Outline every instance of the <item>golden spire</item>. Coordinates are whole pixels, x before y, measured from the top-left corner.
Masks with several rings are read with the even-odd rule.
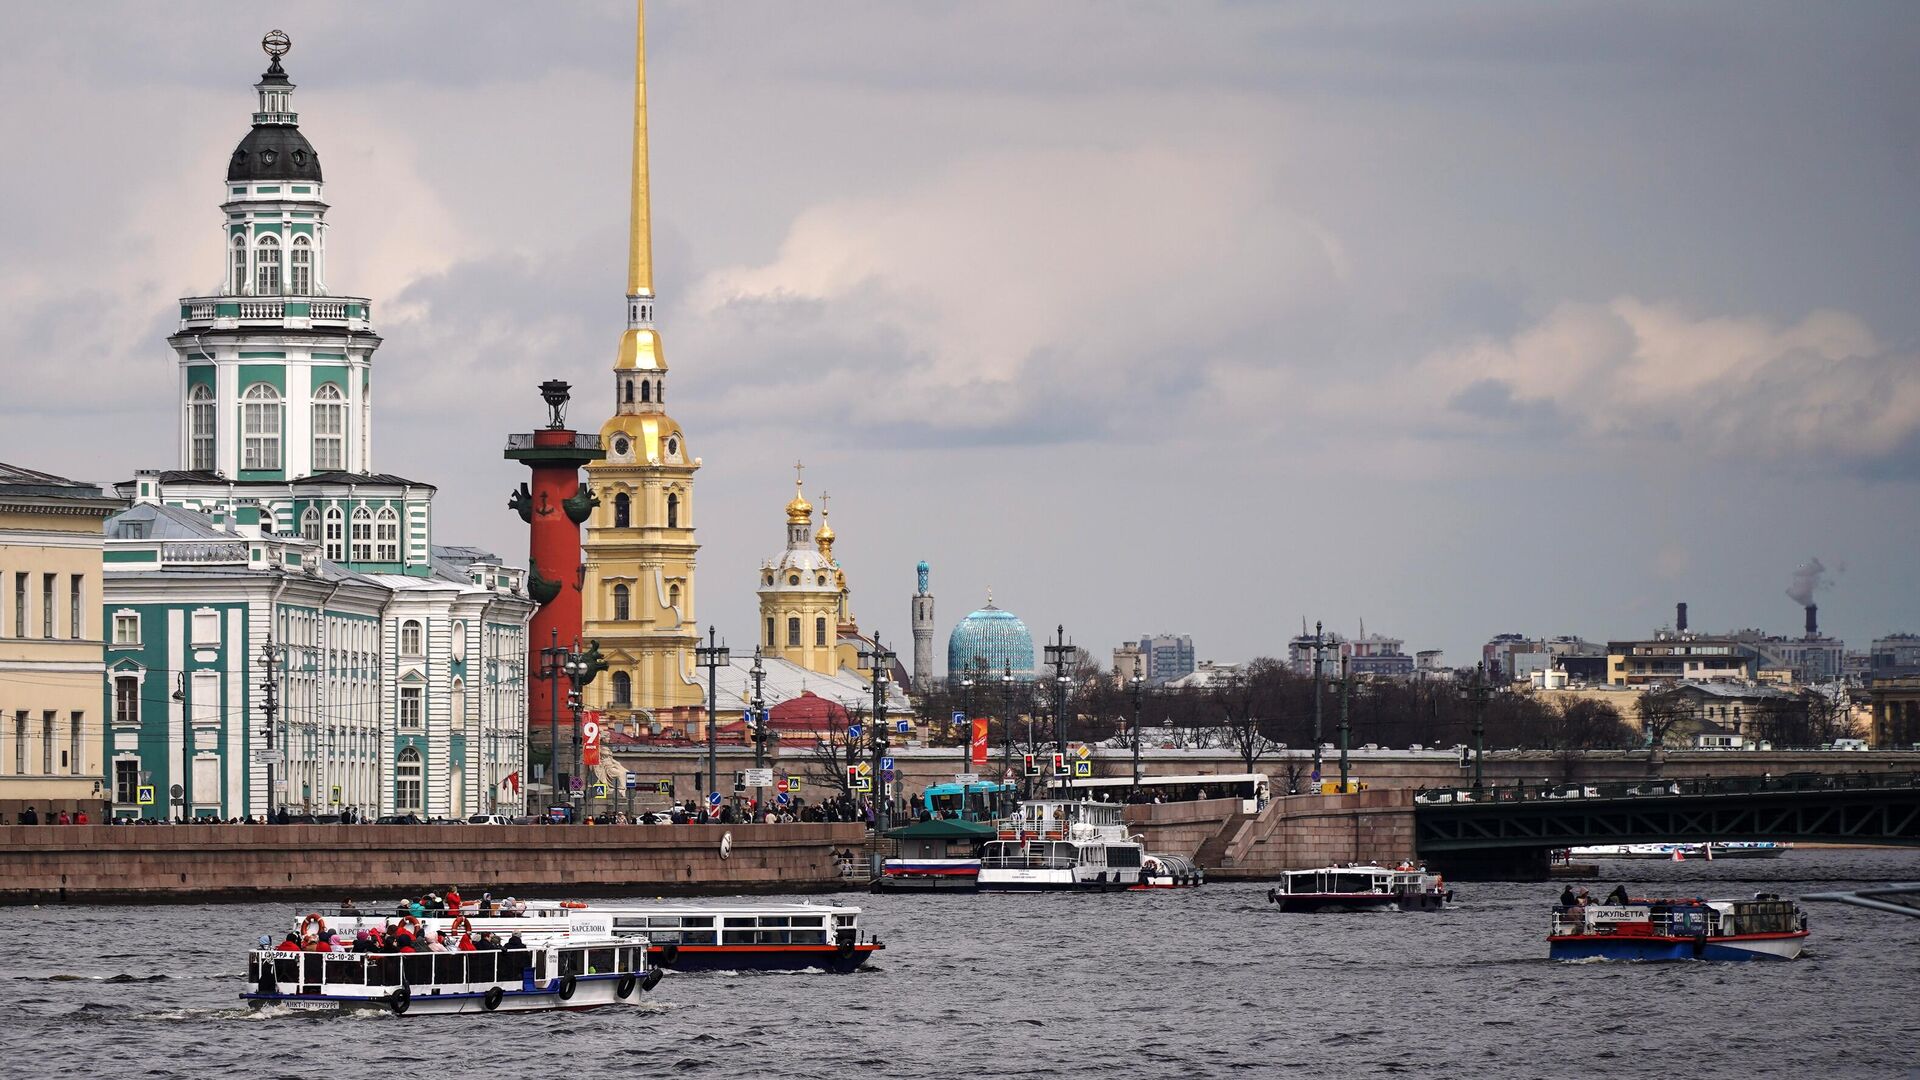
[[[666,370],[667,366],[659,339],[653,328],[653,304],[648,151],[645,72],[644,0],[636,0],[636,46],[633,149],[631,172],[629,257],[626,304],[627,322],[614,370]]]
[[[796,476],[796,493],[794,499],[786,507],[789,523],[795,525],[809,524],[811,520],[812,506],[805,498],[802,492],[802,473],[805,466],[797,460],[795,464]]]
[[[628,295],[652,295],[652,281],[645,66],[644,15],[644,0],[636,0],[637,11],[635,96],[634,103],[634,136],[632,153],[630,243],[627,290]]]
[[[817,545],[823,557],[831,564],[832,560],[832,548],[836,535],[829,522],[830,512],[829,508],[830,496],[823,490],[821,507],[822,525],[820,529],[816,534]]]

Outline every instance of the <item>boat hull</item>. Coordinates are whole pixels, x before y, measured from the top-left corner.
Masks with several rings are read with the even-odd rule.
[[[652,962],[669,970],[680,972],[755,970],[760,971],[799,971],[813,969],[848,973],[863,966],[883,945],[869,942],[846,948],[824,945],[776,946],[653,946],[648,950]]]
[[[978,892],[1104,891],[1123,890],[1136,883],[1112,879],[1094,878],[1078,878],[1072,870],[1048,870],[1015,869],[1011,870],[982,870],[977,880]]]
[[[1550,958],[1556,960],[1586,960],[1595,959],[1649,961],[1687,960],[1736,961],[1761,960],[1792,960],[1801,954],[1808,932],[1695,938],[1688,937],[1593,935],[1549,937]]]
[[[1284,912],[1325,912],[1387,910],[1392,909],[1414,911],[1443,909],[1447,894],[1427,892],[1408,894],[1312,894],[1281,894],[1276,891],[1269,894],[1270,902]]]
[[[587,976],[577,976],[572,994],[562,998],[559,979],[544,987],[525,983],[518,987],[501,986],[496,1008],[486,1008],[487,991],[409,993],[404,1009],[398,1009],[392,992],[369,996],[295,993],[243,993],[239,996],[255,1009],[279,1005],[302,1007],[331,1007],[350,1012],[378,1012],[410,1016],[493,1012],[578,1011],[616,1005],[639,1005],[643,992],[636,982],[624,999],[617,992],[623,975]]]

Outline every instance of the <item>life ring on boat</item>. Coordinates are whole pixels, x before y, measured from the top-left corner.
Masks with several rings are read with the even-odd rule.
[[[675,943],[669,943],[661,946],[658,959],[661,967],[671,968],[676,966],[679,958],[679,945]]]
[[[401,916],[396,925],[396,937],[399,929],[411,925],[410,935],[416,942],[424,940],[424,923],[420,918],[412,915]]]
[[[641,981],[642,992],[648,992],[657,986],[663,976],[663,971],[659,968],[654,968],[649,970],[647,974]]]
[[[456,938],[463,933],[471,933],[472,928],[470,919],[464,913],[455,916],[450,922],[445,933]]]
[[[558,907],[566,909],[584,909],[588,906],[585,902],[577,901],[559,901]]]
[[[576,977],[570,974],[562,977],[559,982],[558,995],[561,1000],[570,1000],[574,995],[577,988]]]
[[[616,987],[616,994],[621,999],[625,999],[631,996],[638,981],[637,977],[634,973],[630,972],[621,977]]]
[[[311,937],[317,937],[317,934],[310,934],[309,929],[317,924],[317,930],[323,932],[327,930],[326,920],[318,912],[313,912],[304,917],[301,922],[299,931],[301,939],[305,940]]]
[[[389,997],[389,1005],[394,1015],[404,1015],[410,1007],[410,989],[403,985],[394,991]]]
[[[483,996],[481,1002],[483,1010],[489,1012],[497,1010],[504,998],[504,990],[497,985],[488,989]]]

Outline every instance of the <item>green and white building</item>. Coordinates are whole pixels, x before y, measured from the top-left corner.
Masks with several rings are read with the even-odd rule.
[[[433,545],[431,504],[434,486],[372,470],[372,360],[379,343],[366,298],[338,296],[328,286],[326,209],[319,156],[299,131],[280,55],[271,52],[251,128],[231,156],[222,193],[222,238],[227,250],[219,295],[181,299],[179,329],[169,337],[179,374],[179,467],[142,471],[116,489],[132,506],[107,522],[103,599],[107,646],[107,771],[117,816],[258,816],[280,806],[319,814],[352,807],[368,817],[405,811],[435,817],[521,812],[525,753],[527,624],[533,611],[524,571],[480,550]],[[268,722],[268,685],[277,708]]]

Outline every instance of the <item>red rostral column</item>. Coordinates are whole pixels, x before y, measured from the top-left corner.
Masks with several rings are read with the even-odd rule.
[[[580,528],[599,502],[590,489],[580,485],[580,470],[587,462],[605,457],[598,434],[581,434],[565,427],[565,408],[570,396],[567,381],[551,380],[540,384],[540,392],[551,413],[546,429],[508,437],[505,458],[525,462],[532,472],[531,484],[523,483],[508,502],[530,526],[529,593],[538,605],[530,626],[528,644],[529,734],[545,729],[554,745],[562,703],[562,678],[537,678],[542,667],[540,651],[556,644],[569,649],[579,641],[582,629]],[[557,760],[548,781],[560,770]]]

